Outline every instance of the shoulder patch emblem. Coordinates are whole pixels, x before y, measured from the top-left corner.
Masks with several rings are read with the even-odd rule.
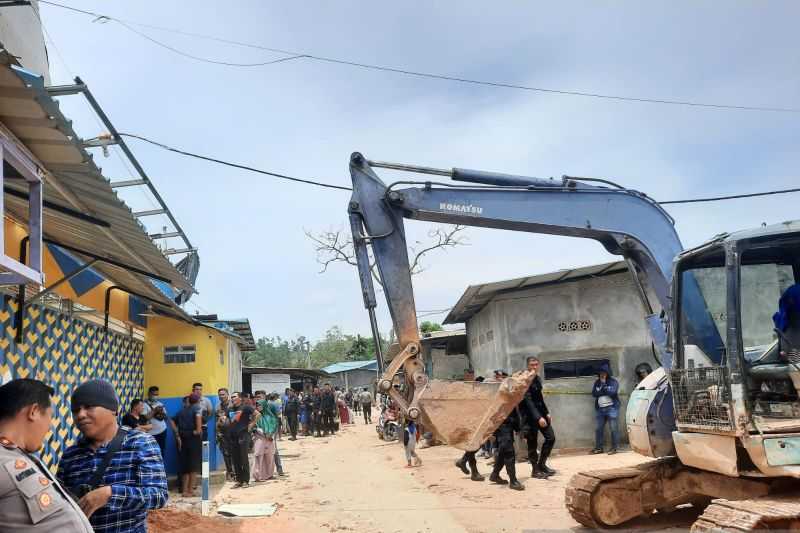
[[[44,509],[48,507],[52,504],[52,499],[50,495],[46,492],[42,492],[38,497],[38,502],[41,508]]]
[[[50,483],[49,479],[43,476],[42,475],[39,479],[39,481],[40,485],[45,486],[49,485]]]
[[[21,470],[27,467],[27,463],[25,460],[21,459],[17,459],[14,464],[15,468],[19,470]]]
[[[0,444],[4,447],[10,448],[14,448],[16,446],[15,445],[12,441],[5,437],[0,437]]]

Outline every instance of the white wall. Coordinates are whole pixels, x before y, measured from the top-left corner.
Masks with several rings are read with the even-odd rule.
[[[0,42],[6,50],[16,57],[22,66],[28,70],[44,75],[46,84],[50,84],[49,66],[48,55],[45,46],[44,36],[38,14],[38,1],[33,0],[30,6],[17,6],[0,8]]]

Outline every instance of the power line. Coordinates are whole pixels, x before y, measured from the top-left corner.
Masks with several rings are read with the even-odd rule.
[[[230,162],[207,156],[175,148],[139,135],[127,133],[120,133],[118,135],[137,139],[174,153],[240,169],[291,181],[322,187],[340,190],[352,191],[352,188],[308,179],[300,178],[264,170],[237,163]],[[685,199],[656,202],[661,205],[698,203],[722,201],[800,192],[800,188],[774,190],[723,196]]]
[[[304,55],[299,55],[281,58],[265,62],[249,63],[237,63],[214,60],[193,55],[166,44],[151,37],[144,33],[137,30],[126,23],[117,19],[112,19],[133,33],[161,47],[180,55],[197,61],[219,65],[238,67],[259,67],[308,57]]]
[[[299,178],[259,169],[252,167],[190,152],[171,147],[139,135],[120,132],[118,135],[137,139],[159,147],[165,150],[187,156],[223,165],[253,172],[278,178],[327,188],[350,191],[353,190],[349,187],[341,186],[317,181]]]
[[[800,188],[792,188],[788,189],[776,190],[768,191],[733,195],[713,197],[678,200],[657,202],[662,205],[675,204],[681,204],[696,203],[711,202],[747,198],[766,196],[799,192],[800,192]]]
[[[65,9],[94,17],[98,20],[114,21],[138,35],[158,45],[181,55],[200,61],[229,66],[251,67],[298,59],[305,59],[377,71],[389,72],[402,75],[475,85],[561,95],[621,101],[729,110],[786,113],[800,113],[800,108],[722,104],[682,100],[624,96],[584,91],[579,91],[530,86],[501,82],[474,79],[359,62],[308,53],[263,46],[257,44],[231,40],[213,36],[135,22],[72,7],[47,0],[40,0],[41,3]],[[260,63],[231,63],[212,60],[186,53],[174,48],[132,28],[132,25],[234,45],[283,54],[291,57]]]

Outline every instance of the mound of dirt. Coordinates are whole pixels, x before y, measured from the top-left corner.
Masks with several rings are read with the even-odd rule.
[[[187,511],[170,508],[148,512],[148,532],[153,533],[219,533],[219,531],[234,532],[239,531],[242,522],[218,517],[204,517]]]

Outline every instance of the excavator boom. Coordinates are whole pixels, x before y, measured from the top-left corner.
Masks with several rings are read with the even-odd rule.
[[[670,367],[671,359],[666,343],[665,316],[660,310],[667,309],[673,259],[682,248],[671,218],[657,203],[643,194],[604,181],[567,178],[551,180],[463,169],[443,170],[369,161],[359,153],[353,153],[350,163],[353,192],[349,207],[350,221],[365,306],[369,313],[374,336],[379,336],[375,314],[376,301],[367,246],[371,248],[401,351],[390,363],[379,383],[380,390],[391,395],[411,419],[425,416],[437,434],[452,445],[474,449],[502,420],[519,400],[533,375],[522,375],[500,395],[493,391],[477,394],[471,384],[472,397],[479,396],[484,400],[466,401],[470,394],[456,392],[457,385],[429,381],[418,355],[420,349],[418,328],[404,226],[404,218],[434,222],[595,239],[612,254],[621,255],[627,260],[644,306],[647,325],[664,367]],[[448,176],[467,183],[400,182],[387,186],[373,171],[377,167]],[[470,434],[463,427],[444,429],[448,421],[468,414],[452,412],[467,404],[475,430]],[[408,386],[405,395],[396,390],[391,381],[402,369]],[[704,326],[707,332],[717,333],[710,316],[696,316],[696,323]],[[655,432],[660,438],[669,440],[670,426]],[[446,393],[465,399],[461,402],[446,401]],[[383,371],[382,354],[377,354]],[[476,410],[475,402],[484,407]]]

